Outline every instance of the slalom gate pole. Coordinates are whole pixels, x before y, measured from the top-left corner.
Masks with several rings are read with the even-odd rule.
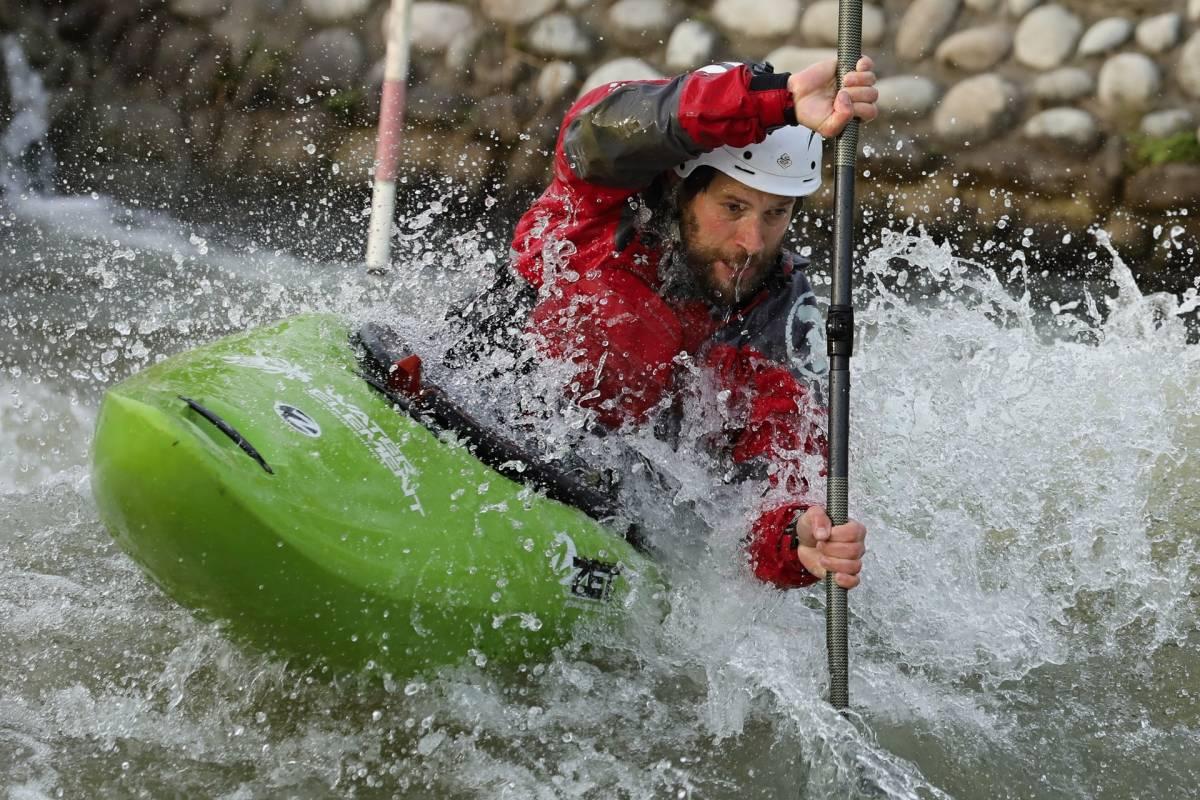
[[[852,242],[854,215],[854,188],[858,145],[859,121],[853,118],[836,140],[834,250],[831,303],[826,325],[828,354],[830,361],[829,386],[829,452],[827,470],[827,511],[834,526],[846,524],[848,512],[848,466],[850,359],[853,350],[854,316],[852,301]],[[848,629],[847,591],[835,583],[835,574],[831,572],[825,576],[827,648],[830,676],[830,704],[840,711],[848,708]],[[840,92],[844,75],[854,70],[861,54],[862,0],[839,0],[837,87]]]
[[[366,264],[369,272],[379,274],[386,273],[389,263],[392,222],[395,208],[396,182],[400,143],[402,138],[409,51],[409,17],[412,0],[392,0],[386,34],[385,69],[379,118],[371,215],[366,253]]]

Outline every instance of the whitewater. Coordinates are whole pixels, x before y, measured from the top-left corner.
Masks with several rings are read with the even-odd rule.
[[[467,217],[453,185],[430,185],[421,209],[399,220],[394,273],[373,279],[353,260],[322,260],[276,243],[320,236],[315,223],[278,211],[248,226],[256,212],[231,198],[226,218],[202,224],[105,196],[55,196],[50,155],[28,158],[40,138],[37,84],[24,92],[25,127],[5,133],[6,183],[0,212],[0,781],[9,797],[668,797],[1111,798],[1189,796],[1200,782],[1200,467],[1200,353],[1193,339],[1198,294],[1145,294],[1101,230],[1085,265],[1045,264],[1032,252],[998,247],[969,255],[922,232],[919,220],[892,220],[873,231],[856,276],[860,334],[853,366],[850,508],[870,531],[863,585],[850,594],[851,716],[843,719],[825,703],[824,609],[820,591],[781,593],[753,581],[737,554],[750,497],[713,489],[702,455],[634,435],[628,443],[667,479],[641,483],[638,502],[679,545],[667,564],[670,612],[662,624],[591,630],[550,661],[506,669],[475,660],[431,675],[332,675],[267,655],[171,601],[114,545],[98,518],[89,485],[88,452],[99,399],[120,378],[189,347],[298,313],[318,310],[435,332],[445,309],[495,268],[508,236],[500,211]],[[828,231],[800,219],[796,247]],[[283,232],[266,243],[263,225]]]

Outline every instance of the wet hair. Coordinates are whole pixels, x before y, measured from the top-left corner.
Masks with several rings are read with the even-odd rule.
[[[695,168],[692,172],[682,179],[678,189],[678,203],[681,207],[685,205],[700,192],[706,191],[718,172],[715,168],[709,165],[702,165]]]

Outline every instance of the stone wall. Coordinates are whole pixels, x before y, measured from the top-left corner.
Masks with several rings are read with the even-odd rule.
[[[864,6],[864,49],[877,60],[884,119],[866,129],[859,195],[864,206],[894,223],[908,219],[984,241],[1017,226],[1049,246],[1103,224],[1130,258],[1174,285],[1194,275],[1200,185],[1200,0],[885,0]],[[381,0],[66,0],[50,6],[34,0],[10,0],[0,8],[0,31],[14,32],[53,93],[53,142],[67,189],[105,191],[102,175],[152,176],[155,184],[280,185],[315,196],[352,197],[365,193],[373,151],[388,2]],[[467,192],[522,199],[544,186],[558,121],[569,102],[585,89],[613,79],[667,76],[718,59],[770,60],[779,70],[795,70],[835,53],[837,0],[430,0],[414,2],[406,158],[413,183],[445,177]],[[832,195],[824,191],[811,206],[816,214],[828,208]]]

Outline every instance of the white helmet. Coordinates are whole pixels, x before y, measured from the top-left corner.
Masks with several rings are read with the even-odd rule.
[[[821,187],[821,171],[822,137],[805,127],[798,125],[786,125],[770,131],[762,142],[742,147],[720,146],[674,168],[677,174],[685,178],[698,167],[708,165],[752,188],[775,195],[798,197],[809,195]],[[713,74],[722,73],[737,65],[726,63],[706,66],[698,71]]]

